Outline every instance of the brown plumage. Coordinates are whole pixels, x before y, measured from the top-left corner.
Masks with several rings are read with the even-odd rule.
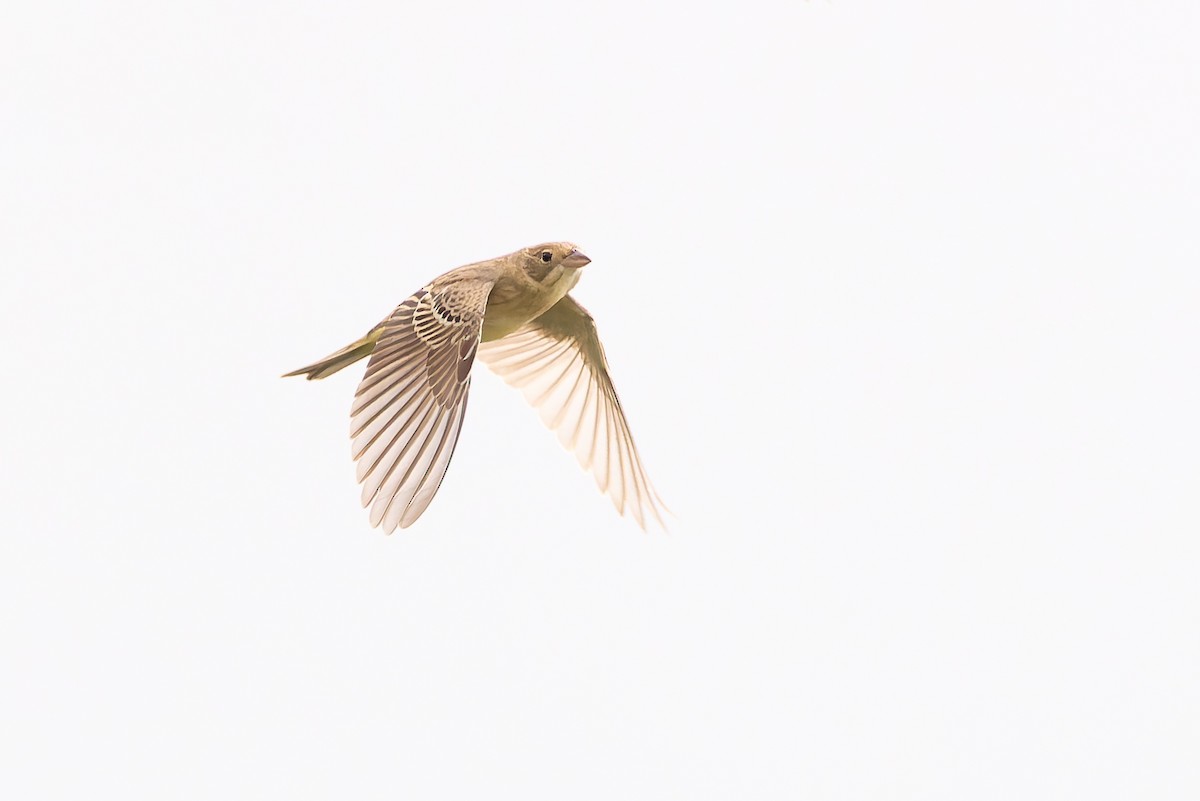
[[[498,258],[459,267],[440,276],[402,302],[393,313],[361,339],[311,365],[285,375],[321,379],[370,354],[370,359],[351,410],[351,438],[364,507],[370,505],[370,522],[388,533],[413,524],[435,495],[453,454],[466,408],[472,366],[476,355],[508,383],[520,390],[608,496],[621,514],[629,510],[644,529],[651,518],[662,526],[664,506],[647,478],[608,372],[608,366],[591,316],[567,294],[579,279],[580,269],[591,261],[570,243],[558,242],[523,249]]]

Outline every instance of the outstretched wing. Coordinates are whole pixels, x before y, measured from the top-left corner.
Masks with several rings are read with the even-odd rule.
[[[601,491],[606,493],[621,514],[630,511],[643,529],[650,515],[665,527],[661,513],[665,507],[646,476],[623,411],[609,375],[607,362],[591,315],[568,295],[539,317],[508,336],[479,345],[479,358],[510,385],[521,390],[549,428],[556,432],[561,442],[575,453],[581,465],[592,472]]]
[[[382,332],[372,354],[351,411],[352,451],[362,489],[362,506],[371,506],[370,523],[389,533],[410,525],[423,513],[437,491],[453,454],[466,408],[472,363],[480,340],[484,311],[493,282],[474,280],[424,288],[403,302],[381,326]]]

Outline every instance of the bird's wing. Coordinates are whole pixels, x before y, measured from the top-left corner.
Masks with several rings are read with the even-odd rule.
[[[466,407],[471,368],[480,339],[485,308],[492,281],[474,280],[427,286],[403,302],[381,325],[382,331],[357,391],[351,413],[352,451],[362,489],[362,506],[371,506],[370,521],[373,526],[381,525],[386,533],[411,525],[424,511],[439,488],[456,445]]]
[[[607,494],[621,515],[630,510],[643,530],[650,516],[665,528],[661,512],[666,508],[647,478],[609,373],[607,363],[592,316],[568,295],[539,317],[509,335],[480,345],[479,358],[512,387],[517,387],[568,449],[574,452],[583,468],[591,471],[601,491]]]

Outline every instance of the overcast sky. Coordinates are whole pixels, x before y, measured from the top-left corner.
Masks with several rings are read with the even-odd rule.
[[[511,0],[488,9],[477,3],[21,3],[0,11],[0,335],[5,343],[0,428],[0,795],[16,799],[791,799],[1193,799],[1200,795],[1200,505],[1200,323],[1200,10],[1194,2],[949,2],[535,3]],[[478,364],[463,435],[440,493],[416,526],[388,538],[367,524],[349,455],[348,410],[362,365],[317,383],[278,377],[357,338],[426,281],[452,267],[557,238],[576,242],[592,259],[573,295],[596,316],[621,398],[649,473],[675,517],[664,535],[622,520],[519,395]]]

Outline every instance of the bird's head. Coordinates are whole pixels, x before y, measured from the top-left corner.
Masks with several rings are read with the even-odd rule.
[[[572,242],[551,242],[524,249],[518,253],[527,274],[540,281],[560,267],[566,269],[576,270],[589,263],[590,259],[579,250]]]

